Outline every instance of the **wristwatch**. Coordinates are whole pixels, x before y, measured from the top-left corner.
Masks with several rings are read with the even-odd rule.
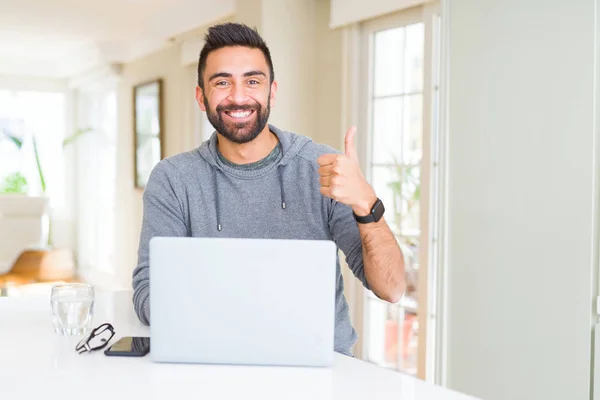
[[[377,199],[373,206],[372,206],[369,214],[365,216],[359,216],[353,213],[355,220],[359,223],[365,223],[378,222],[384,214],[385,208],[382,201],[378,197]]]

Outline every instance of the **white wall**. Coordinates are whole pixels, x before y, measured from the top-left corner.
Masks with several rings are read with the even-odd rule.
[[[449,5],[449,201],[448,385],[452,388],[479,396],[488,400],[589,399],[591,321],[594,260],[594,208],[594,128],[593,124],[594,56],[594,1],[522,0],[450,0]]]
[[[28,76],[0,74],[0,89],[20,91],[52,92],[66,92],[68,89],[68,81],[65,79],[41,78]]]
[[[117,207],[116,225],[117,237],[116,251],[119,269],[117,273],[119,286],[131,286],[132,272],[137,263],[137,251],[143,213],[142,190],[134,188],[133,169],[133,89],[135,85],[160,77],[163,82],[163,108],[164,144],[165,156],[170,156],[187,150],[187,135],[192,133],[183,131],[183,102],[186,97],[193,98],[193,88],[184,87],[186,69],[180,63],[180,54],[179,47],[174,45],[135,61],[124,65],[123,71],[119,84],[118,95],[119,109],[118,113],[119,125],[118,152]]]
[[[317,5],[315,49],[318,62],[314,67],[316,69],[315,74],[316,90],[310,94],[316,107],[314,117],[316,123],[315,131],[312,136],[315,141],[326,144],[343,151],[344,147],[344,135],[349,126],[346,126],[347,121],[343,121],[343,96],[348,95],[344,91],[344,52],[343,29],[329,29],[330,9],[330,0],[318,0]]]
[[[315,133],[315,98],[319,92],[316,81],[315,21],[317,13],[316,0],[238,0],[237,7],[236,20],[257,28],[270,50],[274,66],[275,78],[278,83],[276,102],[272,109],[269,122],[282,129],[313,137]]]

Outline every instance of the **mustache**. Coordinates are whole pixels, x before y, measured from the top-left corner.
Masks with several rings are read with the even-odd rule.
[[[234,111],[236,110],[251,111],[260,109],[260,105],[252,105],[248,104],[244,105],[238,105],[233,104],[229,105],[220,105],[216,107],[216,111],[219,112]]]

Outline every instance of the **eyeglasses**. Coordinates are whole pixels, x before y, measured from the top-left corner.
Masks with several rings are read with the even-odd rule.
[[[80,354],[86,352],[90,352],[104,348],[109,342],[115,334],[113,326],[109,323],[104,323],[93,330],[77,344],[76,351]]]

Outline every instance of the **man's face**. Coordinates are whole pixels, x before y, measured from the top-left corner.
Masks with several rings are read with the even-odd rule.
[[[231,142],[238,143],[247,143],[256,138],[265,127],[270,113],[270,106],[274,103],[277,86],[275,82],[270,83],[270,72],[265,58],[261,50],[237,46],[222,48],[212,52],[207,57],[206,66],[203,77],[204,91],[197,86],[196,93],[196,98],[202,111],[206,111],[208,119],[218,132]]]

